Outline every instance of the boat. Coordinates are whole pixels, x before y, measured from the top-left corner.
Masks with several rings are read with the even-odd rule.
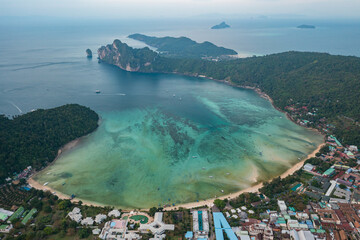
[[[46,182],[42,185],[45,186],[49,184],[49,182]]]
[[[224,190],[221,190],[222,193],[224,193]]]
[[[202,170],[205,170],[207,168],[203,167],[202,166]]]
[[[177,95],[173,94],[173,98],[174,97]]]
[[[96,93],[98,94],[102,92],[99,90],[95,90],[95,94]]]
[[[209,178],[213,178],[213,176],[209,176]]]
[[[231,173],[227,172],[226,175],[229,175]]]
[[[197,158],[197,156],[192,156],[192,158]]]
[[[180,96],[179,100],[181,101],[182,99]]]

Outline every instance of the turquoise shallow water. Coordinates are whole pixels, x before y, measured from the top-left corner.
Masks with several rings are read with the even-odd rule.
[[[144,208],[172,203],[182,203],[205,199],[240,190],[249,186],[257,180],[267,179],[284,171],[297,161],[298,157],[303,157],[313,151],[322,140],[321,136],[309,130],[300,127],[286,119],[284,115],[273,108],[269,102],[250,90],[238,89],[208,80],[191,78],[181,78],[161,75],[155,90],[145,89],[139,85],[133,89],[134,96],[121,96],[120,101],[125,101],[134,105],[121,110],[100,112],[102,119],[100,126],[94,133],[86,137],[74,148],[64,153],[56,162],[35,178],[42,183],[49,182],[49,186],[61,192],[95,202],[129,208]]]

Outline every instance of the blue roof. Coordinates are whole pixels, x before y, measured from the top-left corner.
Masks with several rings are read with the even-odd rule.
[[[235,234],[231,228],[229,224],[225,218],[222,212],[213,212],[213,216],[215,228],[216,238],[218,240],[224,240],[223,231],[224,230],[227,236],[230,240],[238,240]]]
[[[189,231],[185,234],[185,238],[193,238],[193,232]]]

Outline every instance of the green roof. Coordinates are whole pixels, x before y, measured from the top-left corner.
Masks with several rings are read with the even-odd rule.
[[[322,174],[328,176],[332,174],[335,170],[334,168],[330,168],[326,170],[326,171]]]
[[[7,219],[8,215],[0,212],[0,220],[5,221]]]
[[[24,211],[24,209],[21,205],[15,212],[8,220],[9,221],[11,221],[17,218],[19,218]]]
[[[317,233],[323,233],[327,232],[323,229],[317,229],[317,231],[316,229]]]
[[[0,230],[4,230],[9,226],[7,225],[1,225],[0,228]]]
[[[32,209],[31,210],[24,218],[23,217],[22,224],[26,225],[26,224],[37,211],[37,209],[34,208]]]

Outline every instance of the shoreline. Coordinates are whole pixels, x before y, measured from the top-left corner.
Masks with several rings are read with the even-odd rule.
[[[210,207],[212,206],[215,199],[219,199],[223,200],[226,199],[233,199],[237,197],[241,194],[247,192],[254,192],[252,193],[258,192],[260,188],[262,188],[264,183],[270,181],[274,178],[259,183],[255,183],[255,185],[239,191],[222,196],[215,198],[204,200],[197,202],[186,203],[164,208],[164,210],[174,210],[181,207],[184,208],[190,209],[191,208],[195,208],[203,206],[207,206]],[[303,165],[306,160],[312,157],[315,157],[315,155],[322,147],[326,145],[327,144],[323,143],[319,145],[318,145],[316,149],[311,153],[307,155],[307,157],[297,163],[290,168],[288,169],[280,175],[278,176],[282,179],[293,174],[297,171],[302,168]]]
[[[273,178],[259,183],[255,182],[253,186],[247,188],[239,191],[214,198],[212,198],[196,202],[185,203],[173,206],[162,208],[165,210],[174,210],[181,207],[184,208],[195,208],[205,206],[212,207],[214,199],[233,199],[237,197],[241,194],[247,192],[258,192],[265,182],[270,182]],[[55,195],[62,199],[70,199],[70,196],[60,192],[56,192],[55,190],[48,186],[44,186],[32,178],[48,167],[55,163],[55,162],[60,156],[63,152],[69,150],[77,145],[84,136],[72,141],[65,145],[59,149],[57,157],[47,166],[39,171],[30,176],[28,180],[29,185],[37,189],[45,191],[50,191]],[[254,91],[261,97],[268,100],[271,104],[276,110],[285,114],[286,118],[299,126],[289,114],[275,106],[272,98],[267,94],[260,89],[255,87],[239,85],[229,81],[225,80],[219,80],[209,77],[203,75],[195,74],[184,74],[176,72],[168,73],[169,74],[174,74],[208,79],[228,85],[233,87],[245,89],[249,89]],[[297,171],[302,168],[303,165],[306,160],[312,157],[315,157],[315,154],[325,145],[325,141],[317,146],[317,148],[306,157],[278,176],[281,178],[284,178],[295,173]],[[80,201],[85,205],[90,206],[104,207],[109,205],[93,202],[79,198],[76,198],[70,201],[76,203]],[[324,137],[325,135],[317,129],[308,127],[301,126],[305,128],[316,132]],[[127,71],[126,69],[122,69],[121,67],[116,65],[116,66],[125,71]],[[135,210],[133,209],[128,209],[124,208],[123,210]],[[144,211],[149,209],[140,209]]]

